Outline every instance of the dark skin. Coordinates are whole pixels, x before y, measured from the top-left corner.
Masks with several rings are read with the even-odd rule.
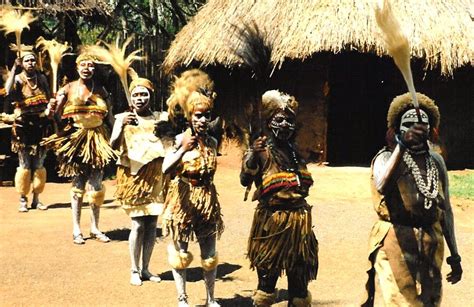
[[[262,165],[269,158],[266,150],[267,144],[267,140],[270,140],[275,146],[272,148],[279,153],[279,156],[285,159],[284,163],[290,166],[290,160],[289,158],[293,150],[290,146],[290,140],[293,135],[293,131],[290,131],[288,123],[294,123],[296,119],[293,113],[281,110],[276,113],[272,118],[277,117],[282,117],[287,120],[282,122],[280,134],[276,135],[272,132],[271,125],[271,119],[267,124],[265,131],[265,135],[259,137],[255,140],[250,148],[251,154],[248,156],[247,165],[250,169],[255,169],[258,165]],[[241,185],[247,186],[252,183],[253,179],[242,173],[241,178]]]
[[[427,147],[427,142],[429,135],[428,125],[421,123],[415,123],[409,128],[407,132],[401,135],[401,140],[408,149],[415,152]],[[451,272],[447,274],[446,280],[451,284],[455,284],[461,280],[463,271],[460,262],[455,262],[450,264],[451,268]],[[426,173],[425,158],[425,154],[419,155],[411,155],[421,170]],[[404,151],[406,151],[399,146],[398,145],[395,152],[394,150],[394,158],[397,162],[393,162],[395,166],[398,164]],[[386,184],[391,181],[387,178],[386,178],[379,188],[382,192]],[[447,242],[451,251],[455,249],[451,246],[452,242],[448,239]],[[443,232],[445,232],[448,227],[443,224]],[[442,220],[442,224],[447,223]]]

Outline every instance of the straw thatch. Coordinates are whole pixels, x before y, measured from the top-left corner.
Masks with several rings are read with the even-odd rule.
[[[228,66],[239,65],[239,60],[232,51],[238,43],[236,26],[255,21],[259,27],[266,32],[273,48],[272,61],[275,65],[281,65],[285,59],[305,59],[320,51],[328,51],[337,53],[343,50],[357,50],[361,52],[374,52],[378,55],[387,54],[374,17],[374,6],[377,0],[299,0],[295,1],[281,0],[210,0],[188,24],[179,32],[171,46],[164,63],[164,68],[168,72],[180,65],[188,65],[194,61],[200,62],[202,66],[217,64]],[[470,10],[474,11],[471,0],[392,0],[392,7],[410,41],[412,56],[425,59],[427,69],[440,65],[442,74],[451,75],[455,68],[474,63],[474,24]]]
[[[111,14],[112,9],[105,0],[57,0],[53,1],[49,0],[19,0],[15,1],[7,0],[0,0],[0,6],[13,8],[23,10],[44,11],[49,13],[68,12],[78,12],[83,15],[90,15],[99,13],[104,15]]]

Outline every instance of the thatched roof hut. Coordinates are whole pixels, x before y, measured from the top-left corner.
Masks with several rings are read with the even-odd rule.
[[[238,43],[235,26],[254,20],[258,27],[265,30],[273,47],[272,60],[276,65],[281,65],[285,59],[305,59],[318,52],[327,51],[337,53],[345,49],[356,50],[362,52],[374,52],[378,55],[386,54],[380,38],[374,15],[375,0],[367,1],[340,0],[336,1],[306,0],[291,1],[285,0],[243,0],[239,1],[227,0],[210,0],[177,36],[170,49],[164,65],[168,71],[179,65],[187,65],[193,61],[199,61],[202,65],[219,64],[230,66],[238,64],[239,60],[233,53],[233,45]],[[440,64],[442,74],[452,75],[453,69],[461,66],[474,64],[474,31],[472,2],[468,0],[392,0],[392,7],[411,43],[412,55],[419,58],[424,58],[428,69]]]
[[[218,94],[217,111],[235,122],[237,127],[245,127],[246,121],[231,118],[238,114],[245,114],[255,82],[250,77],[249,70],[241,69],[240,60],[233,52],[239,43],[237,31],[244,23],[254,22],[267,35],[266,39],[272,47],[272,60],[277,68],[269,83],[269,88],[277,88],[295,95],[300,102],[300,122],[302,126],[297,139],[305,158],[314,158],[336,164],[368,165],[371,158],[384,143],[386,111],[392,98],[407,90],[401,75],[389,57],[380,57],[386,53],[374,16],[375,0],[365,1],[341,0],[337,1],[309,0],[288,1],[284,0],[210,0],[178,34],[169,50],[163,66],[167,73],[189,66],[205,67],[215,81]],[[474,137],[468,131],[474,130],[474,109],[472,105],[472,76],[474,60],[474,9],[468,0],[391,0],[392,8],[411,43],[413,73],[417,90],[427,94],[438,102],[442,114],[441,137],[448,156],[448,167],[455,168],[474,167],[474,162],[468,153],[474,151]]]

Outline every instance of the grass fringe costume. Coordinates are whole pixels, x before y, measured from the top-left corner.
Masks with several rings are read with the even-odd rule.
[[[73,177],[79,174],[81,169],[84,164],[96,169],[103,169],[110,161],[114,160],[117,156],[114,150],[109,146],[109,133],[102,120],[107,115],[107,104],[98,94],[94,94],[89,97],[86,105],[78,105],[72,96],[66,104],[62,117],[66,119],[72,119],[62,131],[42,141],[42,145],[53,150],[57,156],[59,171],[59,175],[65,177]]]
[[[187,153],[183,156],[182,163],[177,167],[175,179],[171,181],[167,195],[165,206],[166,210],[164,219],[167,227],[171,232],[174,240],[188,242],[194,239],[194,233],[204,237],[217,234],[219,238],[224,229],[220,207],[217,197],[217,192],[213,180],[217,164],[216,158],[217,154],[217,141],[208,135],[204,148],[198,147]],[[190,129],[183,133],[191,134]]]
[[[311,212],[311,207],[305,200],[314,181],[304,162],[299,158],[293,146],[291,136],[285,141],[279,141],[277,131],[269,131],[269,127],[264,127],[265,135],[268,139],[262,152],[251,148],[244,154],[241,173],[241,183],[248,187],[254,182],[257,188],[252,199],[259,201],[255,210],[248,243],[248,257],[250,261],[251,268],[257,270],[258,278],[258,286],[253,298],[254,306],[269,306],[274,302],[276,281],[284,272],[288,277],[289,305],[310,306],[311,302],[311,293],[306,289],[309,281],[316,279],[318,268],[318,243],[313,230]],[[270,125],[276,114],[291,114],[295,117],[298,104],[294,97],[272,89],[262,96],[262,109],[263,125]],[[287,117],[280,122],[287,122],[292,120]],[[258,162],[254,161],[258,156]],[[288,128],[278,128],[283,130]]]

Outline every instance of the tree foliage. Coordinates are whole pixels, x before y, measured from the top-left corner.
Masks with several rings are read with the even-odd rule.
[[[82,43],[92,43],[98,39],[105,40],[119,36],[124,38],[130,35],[148,37],[152,36],[163,41],[165,46],[169,45],[176,33],[180,30],[205,2],[205,0],[114,0],[109,5],[113,8],[110,14],[101,18],[96,18],[96,16],[85,16],[78,19],[77,24]]]

